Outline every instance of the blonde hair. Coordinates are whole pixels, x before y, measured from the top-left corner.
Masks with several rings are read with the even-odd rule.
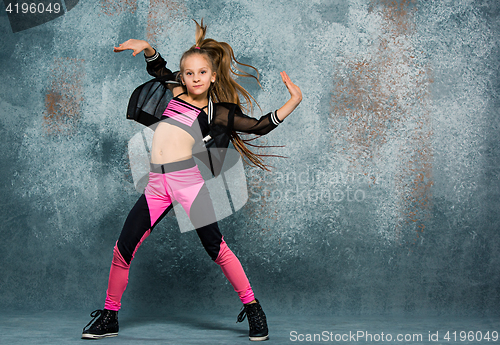
[[[216,79],[209,90],[209,94],[214,102],[223,102],[234,103],[245,110],[253,111],[253,106],[252,101],[259,105],[254,98],[240,85],[233,79],[233,75],[240,77],[254,78],[260,86],[259,78],[259,74],[256,68],[250,65],[242,63],[236,60],[233,50],[228,43],[205,38],[207,28],[202,19],[200,25],[196,20],[196,43],[182,55],[180,62],[180,71],[183,72],[183,64],[186,58],[194,54],[199,54],[205,56],[211,65],[213,72],[216,72]],[[262,157],[275,155],[268,155],[256,154],[249,150],[246,145],[257,147],[267,147],[249,144],[248,142],[256,138],[242,139],[234,130],[231,134],[231,141],[244,160],[246,159],[251,164],[265,170],[269,170],[267,165],[264,165]],[[257,76],[255,76],[242,70],[239,66],[244,66],[252,69],[256,72]],[[245,106],[242,106],[239,95],[243,96],[245,100]]]

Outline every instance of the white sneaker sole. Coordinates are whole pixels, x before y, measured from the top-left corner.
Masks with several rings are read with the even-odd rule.
[[[258,337],[249,337],[249,340],[252,341],[264,341],[269,339],[269,337],[267,334],[266,336]]]
[[[83,333],[81,338],[84,339],[99,339],[107,337],[114,337],[118,335],[118,333],[108,333],[101,335],[97,335],[93,334]]]

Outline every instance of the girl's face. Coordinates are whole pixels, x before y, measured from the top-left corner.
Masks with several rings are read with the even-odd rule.
[[[200,54],[193,54],[184,59],[183,65],[182,80],[186,87],[189,95],[196,96],[203,95],[208,92],[210,85],[215,81],[216,73],[212,71],[211,66],[206,57]]]

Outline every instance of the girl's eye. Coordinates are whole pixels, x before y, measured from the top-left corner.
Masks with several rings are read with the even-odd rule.
[[[189,75],[193,74],[190,72],[185,73],[188,75]]]
[[[205,74],[206,72],[207,71],[202,71],[201,74]]]

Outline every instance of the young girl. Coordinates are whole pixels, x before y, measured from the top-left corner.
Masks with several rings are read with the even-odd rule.
[[[130,264],[139,246],[172,207],[172,203],[175,199],[182,205],[191,220],[204,247],[212,259],[217,263],[238,294],[244,308],[238,317],[240,323],[247,315],[249,324],[249,339],[255,341],[268,339],[268,329],[265,315],[251,288],[240,262],[226,244],[219,230],[208,190],[193,158],[194,148],[199,146],[207,135],[218,138],[217,147],[227,146],[229,140],[224,141],[224,137],[228,138],[243,156],[259,167],[265,168],[260,157],[247,149],[236,132],[264,135],[274,129],[298,106],[302,98],[301,91],[283,71],[280,75],[291,96],[282,107],[257,119],[244,115],[240,108],[240,93],[251,107],[252,96],[233,79],[232,74],[240,76],[252,76],[238,69],[241,73],[234,72],[231,67],[238,63],[229,44],[205,38],[206,26],[200,25],[196,22],[196,44],[183,54],[180,61],[180,72],[175,74],[166,68],[166,62],[147,42],[140,40],[129,40],[114,48],[115,53],[132,49],[134,57],[143,50],[146,59],[148,72],[155,77],[179,80],[180,84],[168,84],[174,96],[163,113],[162,120],[155,129],[151,152],[151,168],[148,185],[128,216],[114,250],[104,309],[94,311],[91,315],[94,319],[84,328],[82,338],[95,339],[118,335],[118,311],[121,306],[121,298],[127,285]]]

